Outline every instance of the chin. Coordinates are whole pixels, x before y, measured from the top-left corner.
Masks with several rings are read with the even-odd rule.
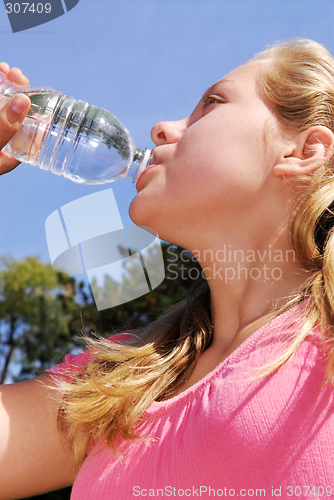
[[[129,207],[129,215],[131,219],[136,225],[141,226],[156,227],[152,224],[155,218],[155,214],[156,206],[152,206],[152,203],[148,203],[148,200],[142,199],[138,193],[132,201]]]
[[[161,217],[159,217],[160,211],[158,212],[157,208],[160,206],[156,204],[152,207],[152,203],[148,204],[142,202],[142,200],[138,199],[138,194],[132,201],[129,208],[129,215],[134,224],[141,227],[153,229],[160,239],[170,241],[169,238],[171,236],[170,231],[167,231],[166,224],[168,225],[167,220],[163,221]]]

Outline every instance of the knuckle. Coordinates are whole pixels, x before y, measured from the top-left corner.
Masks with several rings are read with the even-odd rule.
[[[4,131],[8,131],[8,133],[13,133],[13,134],[19,129],[21,125],[21,121],[13,120],[11,114],[7,112],[8,113],[0,113],[0,128],[2,132]]]
[[[5,146],[8,141],[13,137],[20,127],[21,123],[17,122],[11,123],[6,115],[6,114],[0,112],[0,149]]]

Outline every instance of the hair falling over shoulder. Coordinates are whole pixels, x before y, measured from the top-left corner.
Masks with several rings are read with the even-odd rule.
[[[172,393],[188,378],[198,357],[211,343],[213,331],[210,312],[210,294],[207,282],[202,279],[194,283],[193,288],[187,299],[175,305],[145,329],[132,332],[127,343],[122,344],[101,338],[87,340],[91,355],[90,361],[85,369],[68,380],[62,379],[59,384],[62,397],[58,418],[58,426],[65,443],[70,446],[75,456],[78,469],[85,459],[87,447],[93,442],[103,439],[117,453],[116,441],[117,435],[129,440],[141,437],[132,430],[146,409],[153,401],[160,400]]]
[[[64,439],[74,452],[78,469],[85,460],[88,445],[102,439],[117,453],[116,436],[129,440],[139,438],[133,429],[146,409],[153,401],[162,399],[175,391],[189,376],[199,356],[211,343],[213,332],[210,310],[210,292],[207,282],[201,278],[189,293],[187,300],[177,304],[143,331],[135,332],[127,344],[121,345],[102,338],[88,341],[91,357],[87,367],[81,372],[70,379],[60,381],[61,403],[58,418],[59,428]],[[291,243],[298,257],[308,272],[308,278],[303,290],[283,308],[289,308],[307,298],[312,298],[303,325],[283,355],[264,368],[262,375],[268,375],[285,363],[315,326],[321,326],[324,338],[332,348],[328,366],[327,382],[333,382],[334,375],[334,157],[324,166],[322,175],[301,179],[303,187],[295,204],[291,226]],[[334,132],[334,59],[324,47],[314,41],[297,39],[278,43],[256,56],[251,60],[267,60],[260,84],[260,89],[269,100],[280,124],[301,131],[316,125],[322,125]]]

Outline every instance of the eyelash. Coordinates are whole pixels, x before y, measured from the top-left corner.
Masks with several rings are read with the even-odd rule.
[[[225,103],[225,99],[220,96],[212,95],[203,95],[200,101],[202,107],[204,108],[209,105],[215,103],[221,103],[219,104]]]

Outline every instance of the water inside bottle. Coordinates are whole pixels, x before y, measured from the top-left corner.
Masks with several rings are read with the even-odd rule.
[[[136,148],[132,138],[127,130],[116,117],[106,110],[86,103],[82,101],[76,101],[68,96],[64,96],[53,119],[47,139],[46,158],[50,155],[49,151],[53,148],[52,159],[50,163],[52,172],[65,177],[77,183],[94,184],[101,184],[114,181],[125,176],[133,159]]]

